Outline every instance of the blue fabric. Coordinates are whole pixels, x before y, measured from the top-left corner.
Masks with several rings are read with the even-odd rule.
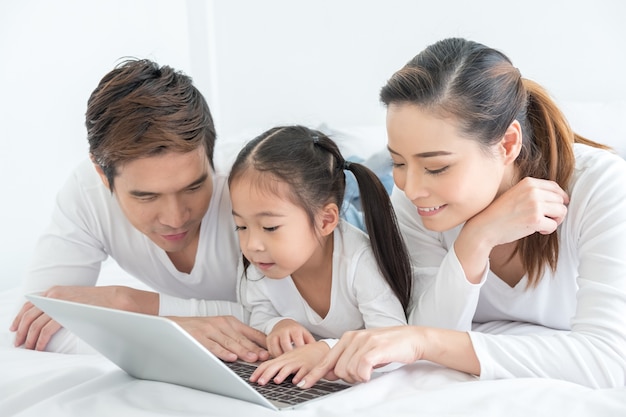
[[[346,171],[346,187],[342,209],[342,217],[347,221],[367,233],[364,223],[363,214],[361,206],[361,197],[359,191],[357,182],[352,172]],[[352,156],[346,159],[352,162],[361,163],[369,168],[378,176],[388,193],[390,194],[393,186],[392,165],[391,159],[387,150],[381,150],[370,157],[366,160],[357,156]]]

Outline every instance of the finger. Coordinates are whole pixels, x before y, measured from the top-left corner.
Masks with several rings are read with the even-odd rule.
[[[294,348],[294,344],[291,335],[287,334],[285,335],[281,335],[280,338],[280,346],[283,353],[286,352],[292,351]]]
[[[314,336],[309,332],[307,331],[304,335],[304,341],[307,345],[308,344],[316,342],[316,340]]]
[[[28,328],[24,342],[24,348],[29,349],[36,349],[38,341],[40,337],[42,330],[47,323],[51,320],[50,317],[44,314],[40,314],[36,319],[31,322]],[[45,349],[45,343],[44,346]]]
[[[281,370],[281,365],[275,361],[269,361],[264,363],[260,374],[257,378],[256,383],[260,385],[264,385],[270,382],[274,376]]]
[[[249,379],[249,381],[253,382],[257,382],[259,377],[262,375],[269,362],[265,362],[261,364],[254,370]]]
[[[297,384],[298,387],[305,389],[309,388],[315,384],[320,379],[325,376],[330,376],[331,378],[336,375],[330,373],[336,365],[338,360],[344,351],[340,340],[329,352],[320,363],[303,376],[301,380]]]
[[[268,337],[267,342],[268,349],[270,356],[271,357],[276,358],[282,354],[283,352],[281,347],[279,338],[274,336],[275,337]]]
[[[270,355],[255,342],[248,337],[253,337],[259,341],[261,335],[265,345],[265,335],[261,332],[248,326],[233,318],[227,320],[226,325],[220,326],[221,333],[220,338],[214,340],[221,344],[223,348],[235,354],[244,361],[251,362],[256,362],[262,358],[266,359]]]
[[[51,319],[42,327],[39,336],[36,342],[35,349],[39,351],[44,351],[49,342],[54,334],[58,332],[58,331],[62,326],[57,322]]]
[[[305,364],[301,366],[300,367],[294,375],[292,379],[292,383],[296,385],[298,385],[301,380],[311,371],[312,367],[307,364]]]
[[[557,203],[555,204],[550,204],[547,208],[546,212],[547,212],[546,216],[556,222],[557,226],[561,224],[565,218],[567,214],[568,210],[566,205]]]
[[[276,384],[280,384],[284,382],[287,378],[297,371],[300,367],[301,366],[294,363],[288,363],[283,366],[280,369],[276,375],[273,380]]]
[[[240,356],[235,353],[225,348],[218,343],[208,338],[205,337],[199,340],[202,345],[206,347],[209,351],[222,360],[229,362],[234,362]]]
[[[13,332],[17,330],[22,319],[25,313],[32,308],[34,308],[33,304],[29,302],[26,302],[21,308],[15,318],[14,318],[10,327],[10,331],[14,331]]]
[[[244,336],[255,345],[252,345],[257,349],[261,348],[266,348],[266,340],[267,336],[262,332],[254,328],[243,323],[239,322],[241,326],[240,333]],[[259,350],[265,350],[261,349]]]
[[[27,338],[33,324],[38,318],[44,314],[41,310],[31,305],[23,314],[17,328],[14,342],[15,346],[20,346],[26,343]]]

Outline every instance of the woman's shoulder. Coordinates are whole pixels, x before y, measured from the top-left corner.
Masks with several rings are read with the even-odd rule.
[[[569,186],[570,200],[570,209],[586,207],[600,207],[604,210],[622,209],[626,204],[626,188],[624,184],[626,180],[626,160],[610,151],[581,144],[574,144],[574,152],[576,160],[574,172]]]
[[[573,149],[576,162],[575,167],[575,174],[580,174],[589,171],[597,170],[602,171],[608,168],[624,171],[626,168],[626,160],[616,153],[612,151],[578,143],[575,143]]]

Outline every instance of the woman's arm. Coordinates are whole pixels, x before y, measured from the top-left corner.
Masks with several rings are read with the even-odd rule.
[[[335,379],[340,378],[351,383],[369,381],[375,368],[393,362],[409,364],[418,360],[428,360],[461,371],[476,375],[480,374],[480,366],[474,351],[470,337],[466,332],[417,326],[398,326],[347,332],[331,350],[321,363],[303,377],[299,385],[303,388],[308,388],[321,378]]]
[[[453,244],[462,226],[448,232],[442,233],[433,232],[425,229],[416,211],[415,207],[405,196],[401,190],[394,188],[391,197],[402,234],[411,258],[413,273],[413,291],[409,308],[409,324],[446,328],[466,331],[470,330],[480,291],[484,279],[478,284],[472,284],[465,277],[463,269],[454,251]],[[485,278],[489,268],[486,261],[483,267]]]

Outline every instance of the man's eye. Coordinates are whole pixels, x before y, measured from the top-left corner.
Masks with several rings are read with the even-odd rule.
[[[137,199],[138,200],[142,202],[147,202],[154,201],[156,198],[156,196],[152,195],[150,196],[142,196],[136,197]]]

